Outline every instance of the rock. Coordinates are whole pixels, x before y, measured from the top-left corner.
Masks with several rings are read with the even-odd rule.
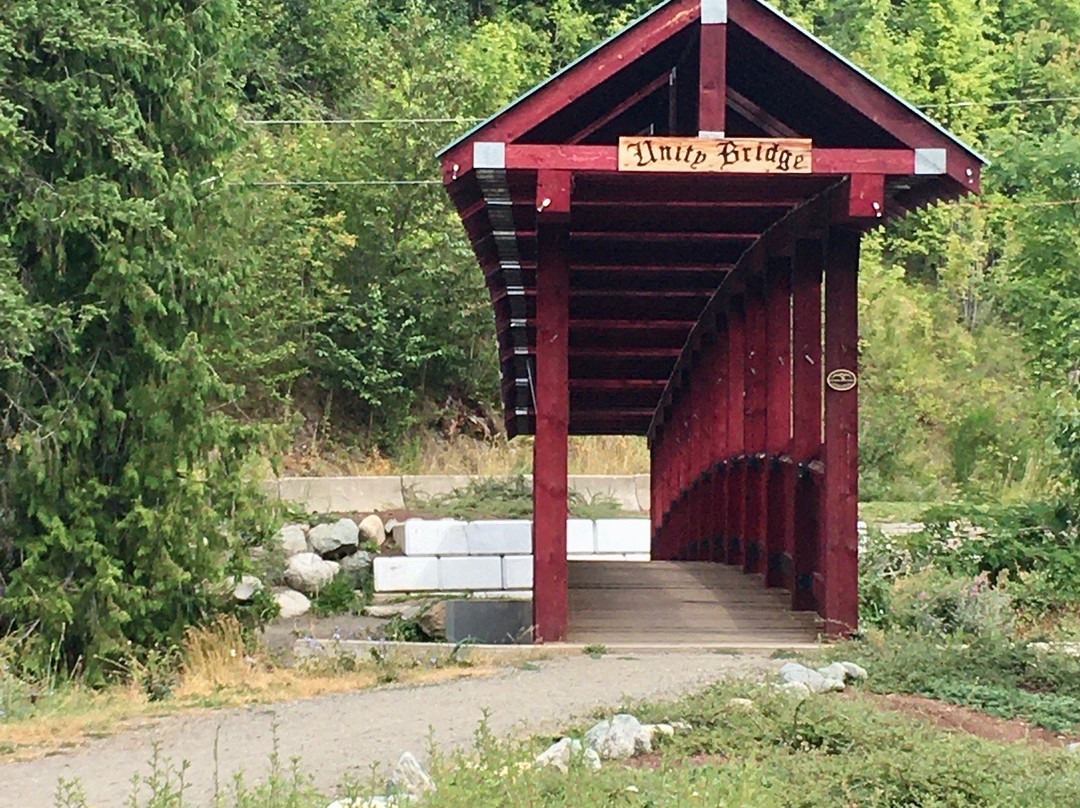
[[[840,663],[846,670],[848,679],[855,681],[865,681],[868,677],[868,672],[860,666],[854,663],[845,661]]]
[[[751,711],[756,707],[752,700],[744,698],[732,698],[727,703],[728,708],[735,711]]]
[[[369,605],[364,608],[365,613],[369,616],[381,619],[390,619],[395,617],[399,617],[403,620],[412,620],[418,616],[422,607],[413,603],[401,603],[399,604],[373,604]]]
[[[340,559],[356,551],[359,543],[359,528],[353,520],[345,518],[334,523],[317,525],[308,532],[308,540],[313,551],[326,559],[335,560]]]
[[[782,690],[801,696],[809,696],[813,692],[807,684],[803,682],[787,682],[780,686]]]
[[[360,542],[369,543],[381,548],[386,543],[387,535],[387,531],[381,518],[374,513],[362,519],[358,526]]]
[[[687,722],[681,721],[674,721],[670,722],[670,726],[676,731],[688,731],[692,730],[692,725]]]
[[[1066,747],[1068,752],[1075,754],[1080,754],[1080,742],[1073,742]]]
[[[430,640],[446,640],[446,618],[447,606],[445,601],[439,601],[420,613],[417,620],[419,627]]]
[[[373,555],[365,551],[358,551],[341,559],[340,564],[342,573],[348,575],[355,589],[363,588],[363,583],[371,575]]]
[[[263,583],[258,577],[244,574],[239,582],[235,584],[233,591],[233,595],[236,600],[243,602],[248,602],[259,592],[263,589]]]
[[[310,600],[303,594],[294,590],[287,589],[275,593],[274,598],[279,605],[281,618],[293,618],[301,616],[309,611],[311,606]]]
[[[652,752],[651,735],[634,716],[627,714],[617,714],[612,719],[599,722],[585,734],[585,744],[596,751],[602,759],[626,759],[640,752]]]
[[[583,763],[590,771],[598,771],[602,768],[602,763],[598,753],[594,749],[588,748],[584,750],[583,759]]]
[[[322,559],[318,554],[309,552],[296,554],[289,559],[284,575],[285,582],[292,588],[307,594],[315,594],[331,582],[339,569],[339,564]]]
[[[564,737],[552,745],[534,759],[534,765],[541,767],[553,767],[564,773],[568,772],[570,763],[573,755],[582,753],[582,743],[575,739]]]
[[[789,662],[783,666],[780,672],[781,679],[785,683],[804,683],[812,692],[821,693],[835,691],[842,691],[845,687],[843,678],[838,679],[825,676],[820,672],[807,668],[799,663]]]
[[[841,662],[835,662],[825,667],[818,668],[817,672],[827,679],[831,679],[845,681],[847,677],[847,669]]]
[[[291,524],[283,527],[279,530],[276,536],[277,542],[287,557],[308,551],[308,547],[306,537],[307,525]]]
[[[658,724],[646,724],[641,726],[650,734],[650,741],[658,735],[669,737],[673,737],[675,733],[675,729],[672,725],[664,723]]]
[[[391,777],[391,782],[395,791],[400,791],[411,795],[418,796],[437,790],[434,782],[416,758],[410,752],[404,752],[400,758]]]

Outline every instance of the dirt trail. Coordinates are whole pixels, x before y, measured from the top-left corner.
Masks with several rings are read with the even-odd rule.
[[[78,780],[92,808],[123,808],[133,774],[147,774],[154,742],[171,761],[189,760],[185,806],[208,808],[213,800],[215,773],[223,785],[230,783],[235,772],[243,771],[249,783],[265,777],[276,725],[279,755],[285,762],[297,757],[320,789],[330,794],[346,774],[367,781],[372,763],[393,761],[406,749],[424,759],[430,737],[443,749],[468,745],[487,708],[489,728],[498,736],[557,730],[573,718],[624,701],[668,697],[691,692],[719,678],[758,675],[779,669],[783,662],[758,654],[728,655],[698,652],[643,655],[635,658],[574,656],[537,662],[534,669],[509,669],[489,678],[465,679],[421,687],[395,687],[250,708],[165,718],[146,726],[94,741],[73,752],[36,761],[0,765],[0,808],[52,808],[59,778]]]

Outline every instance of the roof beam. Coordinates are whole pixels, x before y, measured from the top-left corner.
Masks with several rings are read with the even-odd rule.
[[[655,79],[617,105],[599,118],[584,127],[568,139],[568,143],[577,144],[616,119],[659,90],[668,86],[671,78],[670,70]]]
[[[728,87],[727,106],[760,128],[770,136],[782,138],[796,138],[800,136],[798,132],[770,114],[745,96],[733,89]]]

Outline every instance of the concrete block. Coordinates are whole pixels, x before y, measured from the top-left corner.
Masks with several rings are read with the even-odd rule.
[[[400,509],[404,507],[400,476],[387,477],[362,477],[282,478],[278,480],[280,498],[284,501],[300,504],[312,513],[348,513]]]
[[[651,561],[651,553],[631,553],[623,555],[623,559],[628,562],[642,563]]]
[[[410,558],[398,556],[376,557],[373,562],[374,570],[374,586],[376,592],[412,592],[433,591],[439,589],[439,577],[438,558]]]
[[[594,524],[592,520],[582,519],[569,519],[567,525],[567,548],[568,558],[572,555],[586,555],[595,553],[596,549]]]
[[[635,553],[647,553],[651,551],[650,520],[646,519],[596,519],[596,549],[598,553],[612,553],[616,554]]]
[[[532,552],[532,523],[528,520],[492,520],[467,523],[465,530],[468,551],[469,555],[508,555],[527,554]]]
[[[503,556],[502,564],[503,588],[507,590],[524,590],[533,588],[533,580],[534,564],[532,555]]]
[[[582,554],[568,554],[567,559],[569,561],[590,561],[603,560],[594,553]],[[607,560],[611,560],[610,556]]]
[[[569,487],[587,500],[591,500],[595,497],[601,497],[615,500],[624,511],[635,513],[640,511],[634,476],[625,475],[576,475],[569,478]]]
[[[438,560],[439,589],[468,591],[477,590],[496,590],[502,588],[502,559],[496,556],[484,557],[443,557]]]
[[[408,519],[405,523],[400,539],[395,535],[395,539],[406,555],[412,557],[458,555],[467,555],[468,549],[464,522],[450,519],[438,520]]]
[[[449,642],[458,642],[470,638],[479,643],[532,643],[532,605],[530,601],[510,600],[489,601],[471,599],[447,601],[446,634]]]
[[[651,509],[651,486],[650,475],[645,474],[643,475],[634,475],[634,481],[638,503],[638,511],[648,514]]]
[[[406,498],[414,497],[420,500],[447,494],[455,490],[467,487],[473,478],[467,475],[406,475],[401,477],[401,482],[403,493]]]

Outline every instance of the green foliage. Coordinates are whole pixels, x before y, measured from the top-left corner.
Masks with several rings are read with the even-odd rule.
[[[532,483],[522,475],[514,477],[479,477],[471,479],[466,485],[444,494],[425,497],[409,492],[405,507],[434,515],[466,520],[487,519],[531,519],[533,512],[533,496]],[[571,517],[591,519],[618,517],[625,514],[616,499],[599,493],[589,497],[571,489],[568,495],[568,510]]]
[[[364,597],[358,593],[353,576],[343,573],[335,577],[328,585],[319,591],[311,602],[312,612],[316,615],[320,616],[349,613],[356,614],[360,613],[365,603]]]

